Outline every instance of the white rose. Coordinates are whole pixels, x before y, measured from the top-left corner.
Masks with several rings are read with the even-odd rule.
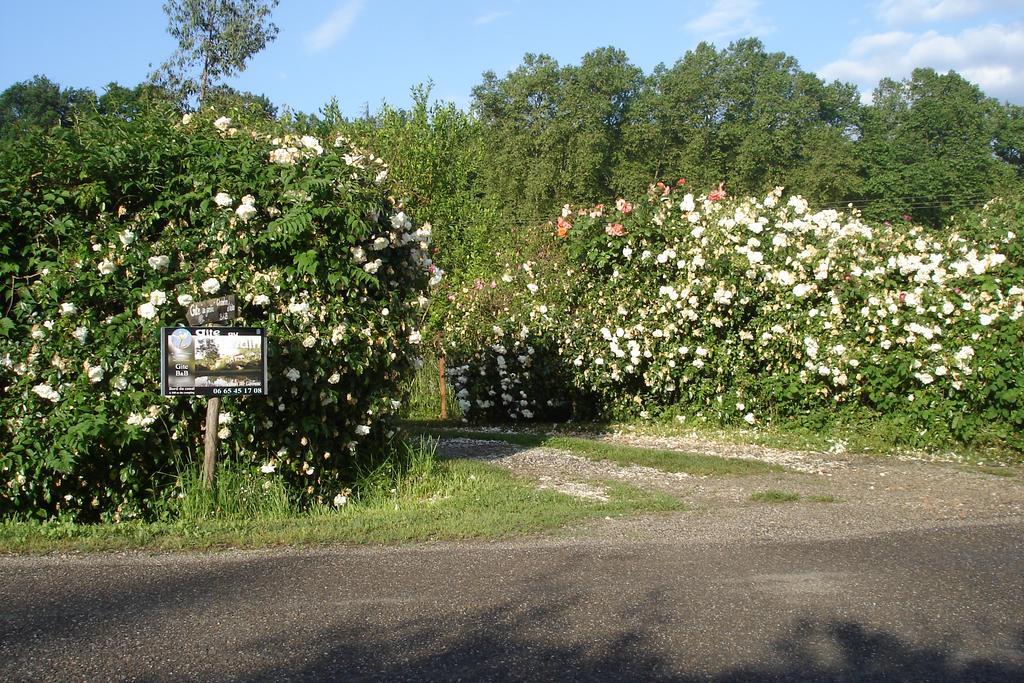
[[[179,305],[184,306],[188,306],[193,303],[194,299],[191,295],[187,294],[182,294],[177,297],[177,301]]]
[[[335,496],[333,500],[333,504],[338,507],[344,506],[348,501],[348,497],[344,495],[339,493],[339,494]]]
[[[159,290],[153,290],[149,295],[149,302],[155,306],[163,305],[166,301],[166,295],[163,291]]]
[[[103,379],[104,375],[104,369],[100,366],[89,366],[87,370],[87,375],[90,383],[95,383],[99,382]]]
[[[33,386],[32,391],[42,398],[55,403],[60,400],[60,394],[49,385],[44,383]]]
[[[101,275],[109,275],[116,271],[116,266],[109,259],[105,259],[98,264],[98,270]]]
[[[150,267],[158,271],[165,271],[169,265],[169,257],[166,255],[160,255],[156,256],[153,256],[148,259],[148,263]]]
[[[202,283],[201,288],[203,291],[209,294],[214,294],[218,292],[220,288],[220,281],[216,278],[210,278]]]
[[[415,344],[420,344],[422,340],[421,334],[418,330],[413,330],[409,335],[408,339],[410,343]]]
[[[156,307],[150,302],[143,303],[136,309],[139,316],[147,320],[155,318],[157,311]]]
[[[72,315],[77,312],[77,308],[74,303],[62,303],[60,307],[60,311],[62,315]]]
[[[213,121],[213,126],[218,130],[223,132],[227,131],[230,127],[232,123],[232,119],[229,117],[223,116]]]
[[[306,148],[314,150],[318,155],[323,153],[323,149],[318,139],[309,135],[303,135],[300,140],[301,144]]]
[[[260,294],[253,298],[253,302],[255,305],[264,306],[269,304],[270,300],[268,296],[264,294]]]
[[[128,228],[119,235],[119,239],[124,246],[128,246],[134,242],[136,238],[136,233]]]
[[[233,205],[233,200],[229,194],[223,192],[219,192],[214,198],[216,204],[221,207],[229,207]]]
[[[340,380],[340,375],[337,371],[328,378],[328,382],[331,384],[337,384]]]
[[[295,382],[300,378],[301,374],[297,369],[293,368],[288,368],[285,373],[285,375],[290,381]]]
[[[367,425],[358,425],[355,429],[355,433],[359,435],[368,435],[372,429]]]
[[[240,204],[235,211],[236,214],[241,222],[248,222],[253,216],[257,214],[257,209],[250,204]]]
[[[255,206],[255,196],[249,194],[242,197],[241,202],[242,206],[243,205]]]
[[[86,342],[89,333],[87,328],[83,327],[78,327],[73,331],[72,335],[79,343],[83,344]]]
[[[275,471],[276,467],[273,461],[263,464],[260,469],[262,473],[266,474],[270,474]]]

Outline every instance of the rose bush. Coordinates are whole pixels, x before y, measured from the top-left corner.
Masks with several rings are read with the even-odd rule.
[[[669,414],[756,425],[783,418],[851,413],[895,420],[920,442],[988,440],[1024,447],[1024,330],[1024,248],[1018,231],[1024,211],[1020,200],[997,200],[937,232],[909,223],[869,225],[856,212],[812,211],[800,196],[784,198],[781,188],[762,198],[730,198],[722,188],[696,197],[682,184],[657,185],[640,201],[617,200],[614,207],[564,207],[544,257],[509,266],[503,278],[484,291],[466,287],[450,293],[460,314],[450,317],[445,334],[452,375],[468,417],[551,418],[560,401],[587,407],[607,416]]]
[[[429,257],[430,225],[417,226],[388,198],[387,167],[381,160],[341,139],[323,140],[274,128],[274,123],[234,124],[229,116],[180,115],[156,111],[131,119],[93,117],[70,129],[25,138],[4,149],[0,163],[0,232],[6,291],[0,329],[0,514],[68,515],[119,519],[148,513],[183,465],[201,453],[204,401],[159,396],[159,327],[185,323],[185,305],[214,295],[237,294],[240,325],[266,327],[269,338],[269,396],[223,399],[219,433],[223,450],[268,476],[283,477],[306,501],[331,501],[344,489],[360,459],[377,456],[392,432],[387,419],[397,410],[418,346],[428,284],[441,278]]]

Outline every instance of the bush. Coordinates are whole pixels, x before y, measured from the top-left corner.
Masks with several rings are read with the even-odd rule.
[[[855,212],[811,211],[801,197],[782,198],[781,188],[762,198],[730,198],[718,191],[696,198],[682,186],[657,185],[639,202],[616,201],[616,207],[565,208],[541,259],[510,266],[494,289],[453,291],[459,315],[450,316],[446,336],[454,379],[470,417],[550,418],[560,402],[576,403],[608,416],[692,415],[720,422],[756,425],[779,419],[833,420],[837,415],[882,416],[903,426],[910,443],[939,443],[945,440],[1002,442],[1024,449],[1024,334],[1020,320],[1024,310],[1024,247],[1018,233],[1024,207],[1020,199],[991,201],[982,211],[962,217],[940,232],[909,223],[869,225]]]
[[[225,451],[284,481],[306,501],[331,500],[355,473],[359,458],[372,457],[392,432],[387,419],[397,410],[417,352],[428,283],[441,279],[428,256],[430,225],[418,229],[390,203],[386,166],[372,155],[337,140],[283,134],[264,119],[249,126],[206,115],[184,116],[155,110],[130,119],[90,117],[71,129],[20,139],[0,152],[1,273],[15,284],[6,291],[0,336],[0,513],[122,518],[146,514],[184,460],[192,460],[201,438],[202,402],[158,396],[158,328],[183,323],[186,302],[232,292],[239,298],[239,325],[265,326],[269,337],[269,396],[223,399],[220,434]]]

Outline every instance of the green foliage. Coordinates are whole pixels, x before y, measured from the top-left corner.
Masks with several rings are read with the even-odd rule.
[[[62,88],[44,76],[37,75],[33,79],[17,83],[7,88],[0,96],[0,139],[15,137],[27,130],[71,126],[77,112],[88,111],[95,107],[96,99],[95,93],[88,89]]]
[[[457,278],[471,277],[479,261],[488,251],[490,237],[484,228],[494,223],[494,218],[482,204],[485,200],[477,181],[483,162],[479,127],[474,120],[451,103],[431,102],[432,83],[412,88],[413,106],[408,110],[396,109],[386,104],[375,114],[346,124],[340,120],[340,113],[333,114],[330,107],[324,111],[325,126],[341,130],[359,146],[389,160],[389,179],[394,182],[399,203],[422,220],[434,225],[434,241],[448,246],[437,254],[438,264]]]
[[[864,210],[870,218],[894,220],[905,214],[917,221],[937,227],[964,208],[979,205],[990,198],[1013,178],[1013,170],[1004,160],[1013,162],[1015,146],[1012,127],[1003,127],[1002,160],[993,153],[993,140],[997,138],[1003,112],[997,103],[955,72],[940,75],[931,69],[916,69],[909,80],[898,82],[884,78],[875,91],[873,106],[865,109],[857,151],[863,160],[864,197],[873,200]]]
[[[481,178],[490,196],[497,200],[504,219],[517,223],[536,221],[565,200],[596,201],[611,194],[615,155],[620,145],[621,130],[642,82],[642,72],[630,63],[623,51],[603,47],[584,55],[579,66],[561,66],[548,55],[526,54],[523,65],[500,80],[492,71],[484,74],[484,82],[473,89],[473,108],[486,130],[485,143],[488,162]]]
[[[272,469],[306,502],[331,498],[357,475],[357,461],[379,453],[412,371],[430,269],[428,230],[418,229],[390,203],[378,163],[353,164],[354,151],[344,142],[286,135],[260,118],[247,122],[155,109],[126,120],[117,116],[86,117],[75,128],[25,136],[0,149],[0,275],[5,283],[0,349],[0,513],[61,514],[122,519],[149,513],[172,474],[199,449],[203,407],[198,401],[158,396],[159,326],[183,324],[186,301],[229,292],[239,296],[239,324],[265,327],[270,340],[270,396],[224,399],[220,430],[224,447],[242,466]]]
[[[168,31],[179,45],[172,57],[151,77],[170,91],[178,93],[183,101],[195,96],[201,104],[205,101],[211,84],[243,71],[249,58],[264,49],[278,34],[278,27],[268,19],[280,0],[167,0],[162,8],[168,17]]]

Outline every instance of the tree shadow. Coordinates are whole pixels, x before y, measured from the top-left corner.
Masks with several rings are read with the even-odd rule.
[[[648,681],[1024,681],[1024,628],[1017,628],[996,659],[987,656],[966,638],[954,643],[935,634],[923,643],[855,619],[819,617],[804,607],[790,620],[742,612],[716,623],[706,611],[714,602],[688,604],[679,577],[638,575],[617,594],[608,589],[629,574],[595,585],[594,567],[622,565],[628,548],[559,554],[544,561],[484,567],[496,558],[490,550],[450,555],[444,548],[423,553],[351,551],[281,557],[250,555],[229,560],[195,561],[161,571],[97,567],[97,581],[81,574],[52,600],[46,590],[26,590],[22,597],[6,596],[0,631],[0,678],[11,680],[55,680],[73,675],[91,679],[201,680]],[[50,583],[67,574],[48,570]]]

